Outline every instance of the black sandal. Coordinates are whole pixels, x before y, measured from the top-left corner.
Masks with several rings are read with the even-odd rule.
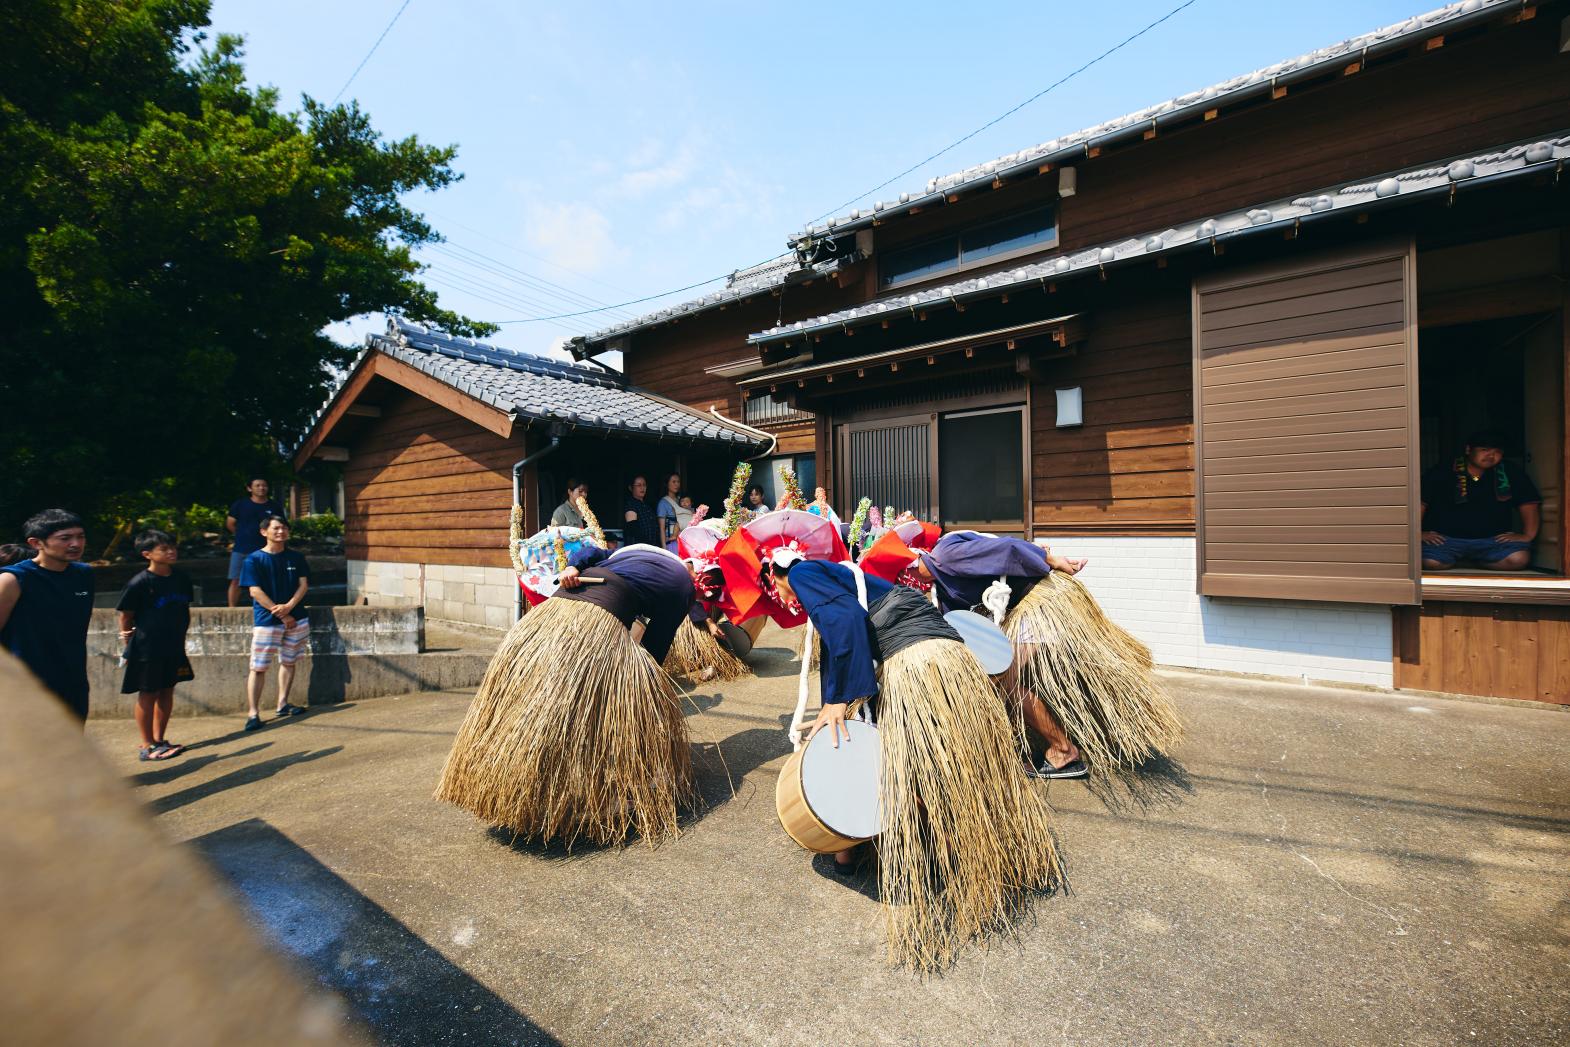
[[[1038,767],[1027,771],[1027,775],[1034,778],[1051,780],[1088,778],[1088,768],[1082,758],[1077,757],[1061,767],[1054,767],[1044,757]]]

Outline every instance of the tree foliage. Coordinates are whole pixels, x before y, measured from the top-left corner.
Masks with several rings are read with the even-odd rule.
[[[6,0],[0,14],[0,213],[0,528],[10,528],[38,508],[61,504],[98,517],[136,515],[149,497],[219,501],[256,470],[278,467],[278,445],[292,443],[324,398],[331,378],[355,353],[322,334],[326,325],[369,312],[395,312],[458,334],[486,334],[494,329],[444,310],[422,282],[410,249],[439,237],[402,199],[454,183],[454,148],[383,138],[355,103],[329,107],[306,97],[299,112],[280,111],[276,90],[245,85],[240,38],[206,35],[208,0]]]

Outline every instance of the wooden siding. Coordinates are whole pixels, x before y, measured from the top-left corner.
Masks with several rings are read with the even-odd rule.
[[[1150,533],[1192,533],[1194,524],[1190,326],[1190,302],[1187,281],[1158,274],[1118,288],[1114,299],[1089,307],[1092,325],[1087,340],[1073,357],[1043,363],[1031,393],[1031,457],[1033,521],[1037,534],[1073,532]],[[1056,429],[1056,388],[1081,387],[1085,424],[1076,428]]]
[[[509,562],[505,548],[511,499],[511,465],[524,454],[521,441],[505,439],[413,393],[398,392],[383,402],[381,415],[353,443],[343,476],[346,509],[344,554],[351,559],[505,567]]]
[[[1206,594],[1406,604],[1419,603],[1416,519],[1416,346],[1413,248],[1407,243],[1367,246],[1195,281],[1193,327],[1199,506],[1200,591]],[[1312,524],[1303,515],[1318,510]]]
[[[1570,79],[1558,47],[1559,15],[1494,29],[1427,54],[1367,69],[1321,88],[1294,93],[1200,126],[1114,151],[1079,164],[1078,194],[1061,205],[1061,249],[1071,250],[1160,229],[1187,220],[1500,145],[1562,128],[1570,101]]]
[[[1396,687],[1453,693],[1535,700],[1570,705],[1570,608],[1429,601],[1418,607],[1394,608],[1394,682]]]

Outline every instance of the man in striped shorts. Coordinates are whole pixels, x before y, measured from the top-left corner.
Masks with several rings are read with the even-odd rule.
[[[253,634],[249,676],[247,682],[248,716],[244,729],[248,731],[260,728],[259,701],[265,678],[275,659],[279,664],[277,717],[288,717],[305,711],[288,703],[296,663],[305,649],[310,632],[309,620],[301,609],[308,587],[309,568],[304,555],[286,548],[289,532],[288,522],[279,515],[268,515],[263,518],[259,527],[265,546],[247,556],[242,567],[241,584],[248,588],[253,601]]]

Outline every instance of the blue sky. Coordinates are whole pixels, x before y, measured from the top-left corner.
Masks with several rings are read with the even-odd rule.
[[[992,119],[1173,8],[1182,0],[1123,0],[1117,3],[955,3],[633,4],[542,5],[498,0],[413,0],[348,89],[384,134],[458,146],[459,185],[413,201],[451,242],[421,254],[444,304],[479,320],[515,320],[621,303],[724,274],[782,253],[787,235]],[[876,194],[887,198],[948,173],[1440,6],[1420,0],[1334,0],[1276,7],[1253,0],[1198,0],[1163,24],[1004,121]],[[214,0],[213,27],[245,36],[251,81],[277,86],[291,108],[303,94],[331,101],[404,0]],[[561,338],[711,290],[714,285],[618,311],[561,321],[508,324],[492,341],[513,348],[547,353]],[[369,317],[333,332],[354,339],[383,321]]]

